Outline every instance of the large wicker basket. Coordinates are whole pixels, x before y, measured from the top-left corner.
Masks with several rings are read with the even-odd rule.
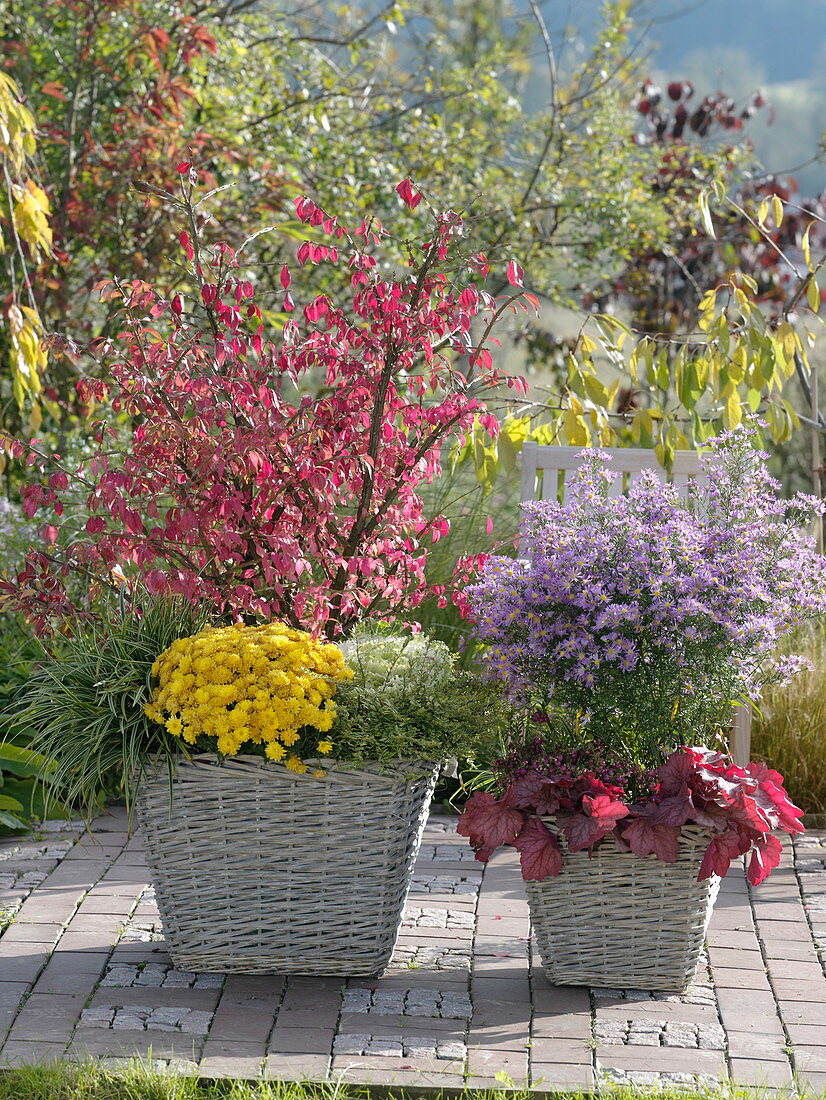
[[[544,822],[558,837],[564,853],[564,865],[560,876],[526,884],[532,922],[545,972],[552,984],[593,986],[683,992],[694,975],[719,884],[717,877],[697,883],[698,869],[709,840],[708,831],[690,825],[682,829],[678,861],[669,865],[651,855],[643,858],[620,851],[608,840],[590,854],[586,851],[569,853],[564,835],[558,832],[551,817]]]
[[[438,770],[434,764],[404,762],[390,766],[330,767],[324,779],[296,774],[282,766],[256,757],[235,757],[219,763],[209,755],[178,764],[171,786],[165,769],[143,781],[137,806],[166,940],[176,967],[193,971],[373,976],[383,971],[391,957]]]

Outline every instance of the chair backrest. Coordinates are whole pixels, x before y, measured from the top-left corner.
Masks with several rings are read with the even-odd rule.
[[[582,447],[542,445],[527,441],[522,445],[521,501],[556,499],[564,503],[568,495],[567,483],[568,475],[580,465]],[[675,453],[671,471],[667,473],[657,460],[654,450],[619,448],[604,451],[612,457],[610,468],[623,476],[617,479],[612,487],[612,495],[620,496],[643,470],[653,470],[663,482],[670,481],[681,494],[686,494],[689,481],[696,480],[700,485],[709,479],[700,469],[699,454],[691,451],[679,451]],[[736,707],[730,735],[730,748],[735,762],[741,766],[748,762],[750,753],[752,714],[747,704]]]
[[[568,475],[580,466],[582,447],[541,445],[527,441],[522,447],[521,456],[522,464],[521,501],[556,499],[564,503],[568,494]],[[671,469],[668,473],[659,463],[653,450],[626,448],[605,450],[612,458],[610,468],[622,476],[615,481],[611,490],[612,495],[620,496],[643,470],[653,471],[663,482],[669,481],[682,494],[686,493],[690,481],[704,482],[707,478],[700,470],[699,455],[693,451],[676,451]]]

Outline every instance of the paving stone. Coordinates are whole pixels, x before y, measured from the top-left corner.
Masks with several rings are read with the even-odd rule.
[[[30,924],[14,922],[7,926],[0,937],[3,947],[3,953],[8,945],[15,942],[37,942],[46,945],[54,944],[63,932],[63,926],[59,924],[40,923],[36,924]]]
[[[792,1072],[788,1061],[784,1062],[767,1061],[762,1059],[750,1059],[735,1057],[731,1057],[729,1061],[732,1082],[736,1085],[743,1085],[755,1088],[763,1086],[790,1086],[792,1082]]]
[[[5,1066],[39,1065],[55,1062],[61,1060],[67,1044],[60,1042],[41,1042],[25,1040],[14,1041],[10,1040],[5,1043],[0,1051],[0,1067]]]
[[[77,1028],[67,1051],[67,1056],[73,1058],[85,1058],[90,1056],[131,1057],[144,1059],[148,1056],[162,1060],[179,1059],[198,1062],[203,1040],[190,1035],[141,1030],[108,1030]]]
[[[280,1054],[329,1054],[332,1048],[334,1035],[334,1029],[281,1027],[276,1024],[269,1041],[269,1052]]]
[[[197,1065],[197,1071],[202,1076],[210,1078],[236,1078],[247,1079],[259,1077],[265,1058],[264,1048],[259,1049],[255,1044],[224,1044],[208,1040],[204,1046],[200,1061]]]
[[[820,1046],[794,1045],[794,1061],[797,1069],[809,1072],[826,1073],[826,1049]]]
[[[725,1062],[722,1052],[704,1050],[656,1047],[639,1048],[628,1046],[597,1046],[596,1056],[598,1064],[603,1067],[631,1071],[641,1070],[660,1073],[686,1072],[691,1074],[702,1073],[718,1076],[725,1073]]]
[[[81,1024],[86,1027],[92,1027],[109,1028],[112,1024],[116,1010],[112,1007],[96,1007],[83,1010],[80,1020]]]
[[[557,1037],[549,1038],[542,1038],[532,1037],[528,1051],[531,1063],[585,1064],[592,1065],[592,1051],[590,1041],[569,1039]]]
[[[308,1054],[297,1056],[293,1054],[271,1054],[266,1055],[262,1073],[265,1079],[293,1081],[310,1080],[324,1080],[327,1076],[330,1065],[330,1059],[328,1055]]]
[[[591,1065],[531,1062],[531,1085],[534,1090],[560,1091],[564,1090],[573,1091],[592,1090],[596,1083],[594,1071]],[[491,1087],[501,1088],[501,1083],[494,1082]]]

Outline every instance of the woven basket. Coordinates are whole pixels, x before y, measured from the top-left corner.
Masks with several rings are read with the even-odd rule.
[[[295,774],[282,766],[256,757],[236,756],[219,764],[214,756],[200,756],[177,766],[171,792],[166,770],[147,778],[138,795],[138,812],[166,939],[175,967],[193,971],[375,976],[385,968],[391,957],[438,770],[435,764],[402,761],[393,765],[329,766],[325,779]]]
[[[651,855],[644,858],[620,851],[610,842],[603,843],[591,855],[586,851],[569,853],[565,836],[556,829],[553,818],[542,819],[558,837],[564,853],[564,865],[560,876],[526,884],[532,922],[546,975],[553,984],[593,986],[681,992],[687,987],[695,972],[719,884],[717,876],[699,883],[695,880],[709,839],[708,831],[694,825],[682,829],[679,856],[675,863],[667,864]]]

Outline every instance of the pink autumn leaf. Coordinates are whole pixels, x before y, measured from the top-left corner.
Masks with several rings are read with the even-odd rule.
[[[404,202],[410,209],[414,209],[419,205],[422,200],[422,194],[415,191],[411,180],[408,178],[398,183],[395,189]]]
[[[782,855],[782,842],[776,837],[768,833],[763,839],[756,842],[747,872],[748,881],[755,886],[759,885],[779,863]]]
[[[655,823],[644,817],[636,817],[622,829],[622,836],[628,843],[632,852],[637,855],[643,857],[653,853],[658,859],[671,864],[678,859],[680,831],[678,827]]]
[[[520,287],[524,287],[524,269],[515,260],[511,260],[507,265],[506,276],[510,285]]]
[[[563,868],[562,852],[558,841],[542,822],[534,817],[529,820],[512,844],[519,850],[522,876],[525,881],[541,881],[548,877],[558,875]]]

